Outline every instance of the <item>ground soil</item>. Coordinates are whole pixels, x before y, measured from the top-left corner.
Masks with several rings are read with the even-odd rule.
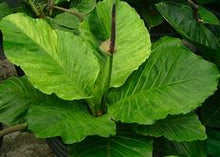
[[[1,154],[0,157],[55,157],[55,156],[52,152],[49,147],[43,139],[37,139],[33,134],[27,133],[16,132],[16,133],[11,134],[4,137],[3,144],[0,153]]]

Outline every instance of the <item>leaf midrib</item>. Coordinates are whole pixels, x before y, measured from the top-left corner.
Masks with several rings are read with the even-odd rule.
[[[155,87],[148,89],[144,89],[135,93],[130,95],[126,95],[123,99],[121,99],[115,103],[114,104],[114,105],[117,104],[124,102],[129,101],[129,99],[132,99],[138,97],[138,95],[141,95],[149,93],[149,92],[158,90],[162,88],[168,87],[176,84],[190,81],[197,80],[199,79],[197,78],[190,78],[192,79],[188,79],[174,82],[167,84],[163,84],[165,85]]]

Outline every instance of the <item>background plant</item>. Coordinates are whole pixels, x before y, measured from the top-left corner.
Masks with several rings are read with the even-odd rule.
[[[29,0],[25,1],[17,1],[17,6],[9,1],[0,3],[0,8],[4,8],[4,12],[0,12],[0,17],[7,16],[1,20],[0,27],[4,36],[4,46],[6,54],[10,61],[20,66],[27,75],[19,78],[11,78],[2,83],[0,89],[0,120],[8,125],[17,125],[21,124],[34,133],[38,137],[45,138],[59,136],[69,146],[70,157],[75,155],[82,156],[148,156],[157,155],[164,156],[168,155],[185,156],[219,156],[219,111],[218,90],[211,98],[206,99],[216,91],[219,75],[217,68],[219,64],[219,26],[217,1],[187,1],[179,0],[174,2],[131,0],[126,1],[137,10],[135,11],[126,2],[116,1],[116,39],[114,36],[114,23],[112,11],[113,1],[105,0],[100,2],[84,0],[78,1],[46,1]],[[109,45],[114,45],[115,38],[115,45],[109,51]],[[151,47],[150,37],[153,42]],[[15,12],[26,12],[13,14]]]

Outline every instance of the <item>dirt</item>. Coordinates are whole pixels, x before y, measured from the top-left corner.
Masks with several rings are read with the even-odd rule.
[[[33,134],[27,133],[16,132],[16,133],[11,134],[4,137],[3,144],[0,153],[0,157],[55,157],[55,156],[52,152],[49,147],[43,139],[37,139]]]
[[[12,76],[16,75],[16,72],[14,66],[6,59],[2,59],[4,60],[0,60],[0,81],[4,80]]]
[[[0,157],[55,157],[55,156],[50,149],[45,140],[41,139],[37,139],[33,134],[29,133],[27,133],[15,132],[15,133],[5,136],[3,140],[3,144],[0,150]],[[12,76],[16,75],[16,72],[14,67],[8,60],[4,59],[0,59],[0,82]]]

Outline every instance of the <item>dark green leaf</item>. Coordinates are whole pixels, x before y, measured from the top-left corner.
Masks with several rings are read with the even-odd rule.
[[[218,3],[218,5],[220,1],[218,0],[196,0],[197,3],[202,4],[216,3]]]
[[[220,47],[220,44],[216,36],[204,25],[205,24],[199,23],[197,19],[195,19],[192,8],[190,6],[178,3],[166,2],[163,2],[156,4],[156,6],[158,10],[171,26],[185,38],[189,40],[203,45],[211,48],[216,49]]]
[[[136,0],[134,1],[130,0],[126,0],[131,3],[132,3],[132,4],[135,8],[136,10],[144,20],[147,24],[148,28],[150,29],[161,24],[164,20],[162,16],[159,14],[154,5],[154,4],[158,2],[154,0]]]
[[[160,25],[164,20],[163,18],[156,10],[152,9],[152,11],[146,12],[148,11],[144,12],[143,12],[142,16],[145,21],[147,24],[150,30],[153,26],[154,27]]]
[[[172,141],[182,142],[183,141],[203,140],[207,139],[206,138],[205,128],[201,123],[195,113],[189,113],[191,114],[172,116],[168,117],[165,119],[157,121],[155,124],[151,125],[136,125],[134,126],[134,130],[138,133],[147,136],[154,136],[158,137],[163,136]]]
[[[0,20],[4,17],[17,11],[21,10],[21,7],[17,6],[15,7],[11,7],[5,2],[1,2],[0,0]],[[15,1],[14,3],[16,3]]]
[[[207,132],[208,136],[207,147],[208,155],[212,157],[219,157],[220,155],[220,130],[208,129]]]
[[[7,15],[11,13],[10,9],[7,4],[8,3],[0,3],[0,19]]]
[[[212,32],[213,33],[215,34],[219,42],[220,42],[220,26],[216,25],[209,25],[209,28]],[[220,50],[219,51],[220,53]]]
[[[182,157],[206,157],[206,142],[202,141],[183,142],[177,142],[169,141],[165,139],[159,139],[155,141],[154,140],[155,149],[159,151],[160,151],[161,154],[163,154],[163,156],[170,155],[174,155]]]
[[[208,24],[219,25],[220,25],[220,21],[219,20],[212,12],[208,10],[203,7],[200,6],[198,10],[198,13],[202,21],[202,23]]]
[[[216,128],[220,128],[220,99],[219,94],[220,96],[220,90],[219,90],[215,93],[216,94],[212,96],[206,101],[205,105],[203,105],[200,109],[200,116],[202,121],[204,125],[209,127]]]
[[[117,135],[109,138],[94,137],[90,137],[88,138],[84,141],[80,143],[71,145],[70,148],[70,156],[75,157],[75,156],[82,157],[134,157],[152,157],[152,142],[147,138],[143,136],[140,136],[128,131],[120,131]]]

